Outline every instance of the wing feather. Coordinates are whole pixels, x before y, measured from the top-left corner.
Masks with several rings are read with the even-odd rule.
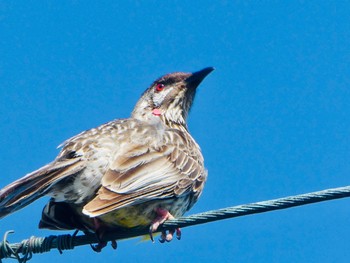
[[[0,192],[0,218],[1,218],[17,210],[22,208],[47,193],[53,185],[71,175],[73,175],[81,171],[85,168],[85,162],[80,158],[75,158],[73,159],[57,160],[31,173],[3,188]]]
[[[187,139],[182,134],[174,133],[168,133],[162,145],[151,146],[149,145],[135,145],[129,144],[127,148],[117,156],[102,179],[102,186],[99,190],[96,197],[84,207],[83,212],[88,215],[94,217],[103,215],[117,209],[128,206],[143,203],[151,200],[171,198],[177,197],[183,195],[190,194],[194,191],[201,190],[201,187],[194,190],[198,181],[204,184],[206,177],[206,172],[203,165],[203,159],[197,146],[198,151],[194,150],[196,146],[195,142]]]

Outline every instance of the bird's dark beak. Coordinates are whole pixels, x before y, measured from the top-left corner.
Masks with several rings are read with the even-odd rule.
[[[193,73],[184,81],[187,83],[194,89],[198,87],[198,86],[208,74],[212,72],[215,69],[212,67],[208,67]]]

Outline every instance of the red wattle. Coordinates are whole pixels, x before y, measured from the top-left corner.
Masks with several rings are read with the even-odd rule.
[[[152,110],[152,114],[156,116],[159,116],[163,113],[158,109],[157,108]]]

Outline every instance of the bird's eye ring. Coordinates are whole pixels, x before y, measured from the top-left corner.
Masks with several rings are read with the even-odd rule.
[[[159,91],[158,92],[163,90],[165,86],[164,84],[160,83],[158,83],[155,88],[157,90],[155,91]]]

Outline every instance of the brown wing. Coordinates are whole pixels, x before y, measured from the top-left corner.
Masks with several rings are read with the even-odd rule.
[[[80,157],[71,159],[57,160],[31,173],[0,190],[0,218],[1,218],[11,213],[24,207],[45,194],[53,185],[67,177],[78,173],[85,168],[85,164]]]
[[[119,208],[138,204],[152,200],[168,198],[179,196],[201,191],[206,177],[206,173],[204,169],[202,156],[198,147],[191,137],[187,138],[179,132],[172,132],[165,135],[165,139],[162,146],[134,145],[130,144],[123,153],[118,155],[104,176],[102,182],[102,186],[98,192],[97,196],[85,206],[83,212],[92,217],[100,216]]]

